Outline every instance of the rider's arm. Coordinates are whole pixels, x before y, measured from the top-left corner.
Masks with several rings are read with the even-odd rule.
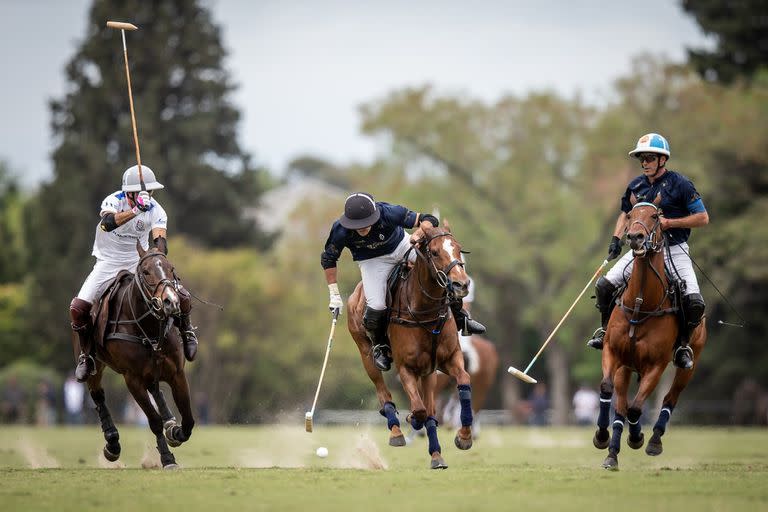
[[[427,227],[435,227],[439,226],[439,220],[434,216],[430,214],[425,214],[423,213],[418,215],[415,222],[413,227],[418,227],[422,228]]]
[[[708,212],[704,211],[702,212],[698,212],[688,216],[680,218],[669,218],[661,217],[661,226],[664,231],[671,228],[697,228],[709,224]]]
[[[115,213],[107,211],[101,211],[101,220],[100,225],[101,229],[108,232],[113,230],[131,220],[136,216],[131,210],[120,212]]]
[[[326,280],[328,285],[332,284],[337,283],[337,267],[333,267],[329,268],[326,268],[324,271]]]

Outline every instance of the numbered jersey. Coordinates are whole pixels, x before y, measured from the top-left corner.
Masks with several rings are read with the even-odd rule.
[[[150,210],[141,213],[126,223],[109,232],[103,230],[97,225],[92,254],[98,259],[121,264],[138,263],[139,257],[136,248],[136,242],[139,241],[145,250],[149,248],[149,235],[152,229],[158,228],[167,229],[167,214],[161,206],[153,197]],[[104,198],[100,210],[100,216],[106,213],[117,213],[131,210],[125,192],[118,191]]]

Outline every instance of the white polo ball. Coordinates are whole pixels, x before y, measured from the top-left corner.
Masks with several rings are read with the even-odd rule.
[[[320,446],[322,447],[318,447],[316,451],[316,455],[321,458],[323,458],[327,457],[329,453],[327,448]]]

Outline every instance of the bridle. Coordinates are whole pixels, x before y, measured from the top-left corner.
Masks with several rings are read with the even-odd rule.
[[[634,205],[632,209],[644,206],[654,207],[655,213],[651,215],[655,222],[651,228],[649,229],[645,222],[639,220],[635,220],[629,225],[628,229],[638,223],[646,233],[646,239],[643,244],[647,254],[649,252],[654,253],[660,251],[662,248],[664,243],[664,239],[659,228],[660,226],[660,218],[659,209],[656,204],[648,202],[639,202]]]
[[[454,297],[453,282],[449,276],[452,269],[456,266],[464,267],[464,262],[459,259],[453,259],[444,269],[438,269],[433,256],[429,248],[430,243],[434,240],[441,237],[451,237],[454,241],[458,243],[455,238],[451,233],[446,232],[435,235],[421,242],[424,247],[424,251],[418,250],[416,252],[417,256],[426,262],[431,276],[442,290],[447,292],[440,297],[432,297],[426,290],[420,280],[418,282],[421,289],[422,293],[432,300],[440,300],[446,295],[450,298]],[[466,251],[459,251],[462,253],[469,253]]]
[[[163,292],[169,285],[178,295],[179,291],[179,284],[174,272],[173,279],[168,278],[164,278],[155,283],[151,283],[147,280],[142,271],[142,264],[147,260],[154,257],[161,257],[167,261],[165,253],[152,251],[145,254],[141,257],[137,265],[136,276],[136,280],[134,281],[137,285],[144,303],[151,314],[159,320],[164,319],[166,315],[164,314],[162,301],[158,296],[158,290],[162,287]]]

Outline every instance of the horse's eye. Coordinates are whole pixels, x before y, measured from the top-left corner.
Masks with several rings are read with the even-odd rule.
[[[143,270],[142,272],[145,276],[149,276],[150,274],[148,270]]]
[[[653,214],[652,217],[652,219],[657,220],[659,217],[659,215],[657,214]]]
[[[431,251],[432,256],[433,256],[437,257],[438,255],[438,251],[434,250]]]

